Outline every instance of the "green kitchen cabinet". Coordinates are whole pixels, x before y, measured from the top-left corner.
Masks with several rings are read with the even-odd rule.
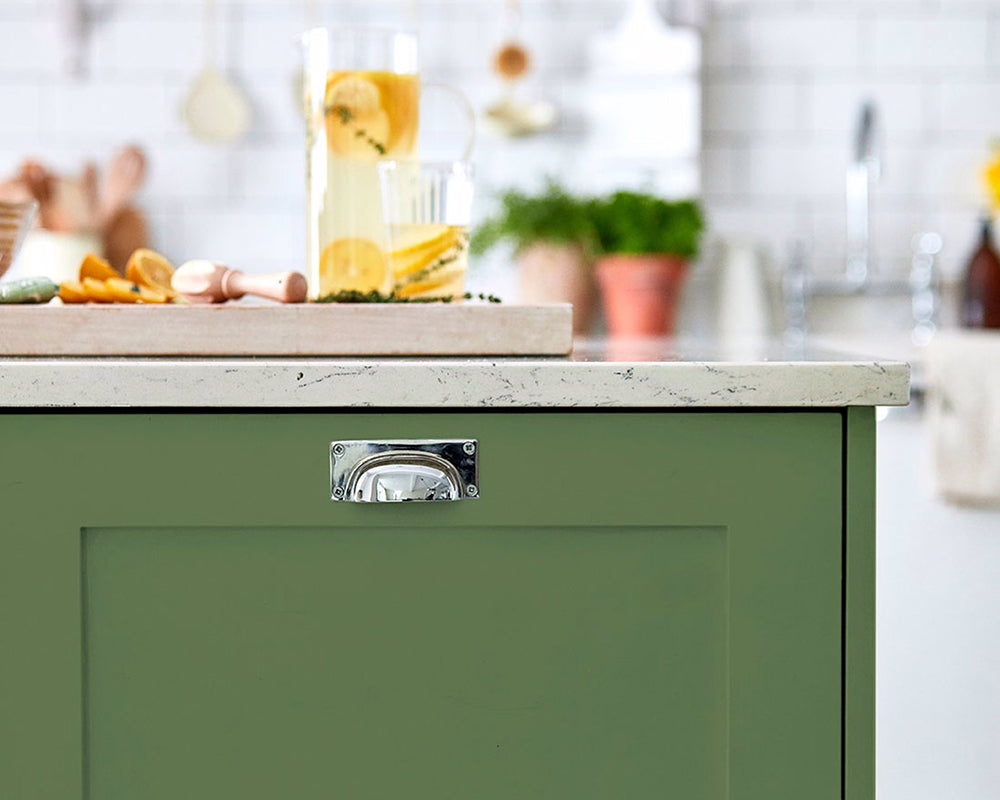
[[[0,799],[13,800],[427,799],[627,800],[871,800],[874,796],[874,414],[871,408],[815,410],[502,411],[8,412],[1,418],[0,525]],[[480,497],[457,502],[357,504],[330,501],[330,443],[336,439],[469,438],[478,440]]]

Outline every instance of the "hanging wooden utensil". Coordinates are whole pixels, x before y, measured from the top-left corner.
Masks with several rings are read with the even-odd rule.
[[[215,0],[205,0],[204,13],[205,59],[203,68],[193,82],[183,102],[182,115],[188,130],[197,138],[212,143],[228,143],[241,138],[250,127],[250,104],[240,89],[221,72],[217,65],[215,42],[217,33]]]

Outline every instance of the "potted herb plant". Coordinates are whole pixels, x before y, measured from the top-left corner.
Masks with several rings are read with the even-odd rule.
[[[646,336],[673,334],[679,300],[689,261],[697,255],[704,224],[699,203],[689,200],[672,202],[649,194],[621,191],[590,203],[590,216],[597,239],[598,255],[596,273],[609,333],[614,336]]]
[[[587,201],[574,197],[555,182],[549,181],[541,193],[533,195],[508,190],[500,198],[500,210],[477,228],[471,239],[471,252],[481,254],[501,242],[512,243],[518,266],[520,300],[531,303],[568,302],[573,305],[573,333],[583,333],[589,330],[595,304],[596,293],[590,268],[590,261],[595,239]]]

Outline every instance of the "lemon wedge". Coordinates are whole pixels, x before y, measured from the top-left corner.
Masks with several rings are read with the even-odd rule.
[[[108,261],[93,253],[87,253],[84,257],[79,268],[78,279],[81,283],[86,278],[91,278],[99,281],[103,281],[109,278],[120,277],[119,273],[114,270],[110,265]]]
[[[144,286],[172,299],[177,293],[172,289],[171,280],[174,270],[172,264],[162,255],[149,249],[141,248],[133,252],[126,266],[126,278],[133,283]]]

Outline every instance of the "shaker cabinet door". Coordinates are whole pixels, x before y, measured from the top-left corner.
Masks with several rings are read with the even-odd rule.
[[[0,498],[7,513],[0,531],[0,797],[37,800],[419,799],[628,800],[834,800],[842,795],[842,416],[837,412],[427,413],[159,413],[7,415],[1,418]],[[453,502],[356,504],[331,501],[329,450],[334,439],[478,439],[480,497]]]

